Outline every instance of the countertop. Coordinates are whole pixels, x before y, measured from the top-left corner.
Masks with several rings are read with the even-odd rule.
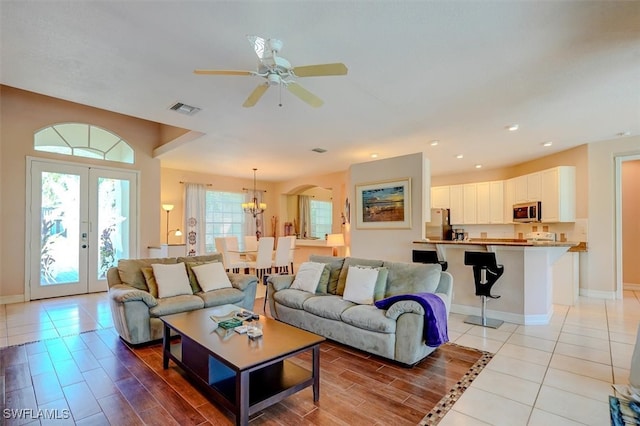
[[[414,244],[436,244],[459,245],[494,245],[511,246],[534,247],[570,247],[570,251],[586,251],[586,243],[565,241],[565,242],[540,241],[532,242],[522,239],[485,239],[474,238],[464,241],[440,240],[430,239],[413,241]]]

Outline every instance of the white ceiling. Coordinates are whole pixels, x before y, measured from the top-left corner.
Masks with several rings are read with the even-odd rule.
[[[428,152],[434,175],[473,171],[476,162],[488,169],[507,166],[586,143],[615,138],[620,131],[640,135],[640,1],[467,2],[457,1],[83,1],[1,1],[1,84],[205,133],[196,139],[160,156],[164,167],[251,178],[251,168],[258,167],[259,180],[281,180],[307,175],[346,170],[350,164],[367,161],[374,152],[385,158],[422,151]],[[295,66],[342,61],[350,68],[346,76],[300,78],[298,82],[325,101],[321,108],[311,108],[285,90],[280,108],[278,88],[271,88],[254,108],[243,108],[241,104],[262,79],[255,77],[193,75],[194,68],[254,70],[258,61],[245,35],[249,34],[282,39],[284,45],[280,54]],[[202,108],[198,115],[185,116],[167,109],[177,101]],[[518,122],[521,130],[509,133],[504,126]],[[322,155],[310,151],[316,146],[329,150]],[[553,141],[552,148],[542,148],[542,142]],[[428,144],[434,139],[441,141],[436,148]]]

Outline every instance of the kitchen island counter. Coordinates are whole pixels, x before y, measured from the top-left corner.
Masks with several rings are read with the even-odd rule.
[[[481,245],[504,246],[529,247],[566,247],[568,248],[580,245],[578,242],[529,241],[522,239],[471,239],[462,241],[444,240],[438,240],[428,239],[426,240],[421,240],[413,241],[414,244],[442,244],[465,245]]]
[[[528,325],[549,323],[553,310],[553,264],[571,248],[579,245],[574,242],[557,242],[541,241],[531,242],[524,240],[482,239],[463,241],[435,240],[427,241],[413,241],[413,250],[436,250],[440,259],[448,262],[448,270],[454,276],[454,296],[451,307],[451,312],[469,315],[480,315],[480,298],[476,296],[472,267],[464,264],[464,251],[486,251],[495,253],[498,264],[504,265],[504,273],[492,288],[492,294],[502,296],[497,299],[490,299],[487,306],[487,316],[512,323]]]

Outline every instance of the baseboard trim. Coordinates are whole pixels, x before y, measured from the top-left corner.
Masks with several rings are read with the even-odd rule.
[[[19,294],[21,295],[4,296],[0,296],[0,305],[10,304],[17,303],[21,303],[25,301],[24,294]]]
[[[487,309],[486,313],[488,318],[496,319],[511,323],[523,325],[544,325],[549,324],[553,312],[552,311],[545,315],[523,315],[498,311]],[[464,305],[452,304],[451,307],[451,312],[464,315],[475,315],[480,316],[481,312],[481,308]]]
[[[591,297],[589,298],[605,299],[616,300],[616,291],[604,291],[584,289],[581,288],[579,292],[580,296]]]

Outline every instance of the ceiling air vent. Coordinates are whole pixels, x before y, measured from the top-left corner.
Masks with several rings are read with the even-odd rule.
[[[323,153],[327,152],[327,150],[322,148],[315,148],[310,151],[312,151],[318,153]]]
[[[187,115],[193,115],[200,111],[201,109],[193,106],[187,105],[179,102],[170,107],[170,109],[182,114]]]

